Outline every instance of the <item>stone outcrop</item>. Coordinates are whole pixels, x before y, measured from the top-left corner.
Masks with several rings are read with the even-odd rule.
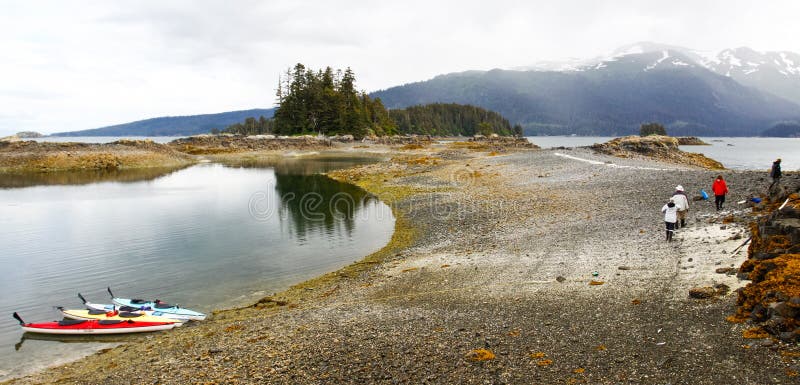
[[[800,194],[800,182],[793,186],[775,189],[762,209],[766,215],[751,225],[752,241],[748,250],[748,258],[740,268],[740,274],[753,281],[738,291],[737,312],[728,319],[735,322],[749,321],[759,324],[761,328],[774,336],[786,341],[800,341]]]
[[[599,144],[595,144],[590,147],[597,152],[623,158],[630,158],[639,156],[652,158],[666,162],[692,166],[715,170],[725,168],[722,164],[701,154],[691,153],[682,151],[677,147],[681,144],[678,139],[673,137],[652,135],[643,137],[637,136],[631,136],[616,138],[604,143]]]
[[[190,164],[195,161],[192,157],[176,151],[165,145],[148,140],[120,140],[115,142],[103,144],[89,143],[20,141],[10,142],[0,142],[0,172],[53,171],[78,170],[107,170],[152,167],[172,167]]]
[[[494,134],[488,137],[481,135],[476,135],[469,140],[472,142],[476,142],[486,144],[492,146],[519,148],[541,148],[523,137],[519,137],[499,136]]]
[[[692,136],[688,136],[686,137],[677,137],[678,143],[680,145],[710,145],[710,144],[703,141],[697,137]]]
[[[432,144],[432,138],[428,135],[395,135],[391,136],[384,136],[380,137],[376,136],[363,137],[362,142],[387,145],[413,145],[426,146]]]
[[[219,154],[244,152],[291,149],[296,150],[306,150],[323,149],[332,146],[331,140],[312,136],[297,136],[291,137],[268,135],[245,136],[241,135],[226,135],[200,135],[177,139],[168,143],[170,147],[178,151],[194,155]]]

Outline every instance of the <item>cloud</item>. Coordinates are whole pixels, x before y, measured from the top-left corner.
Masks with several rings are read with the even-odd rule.
[[[800,50],[800,25],[794,19],[800,12],[800,2],[774,1],[767,5],[745,1],[588,1],[419,1],[390,2],[362,1],[209,1],[140,1],[130,2],[33,0],[5,5],[0,16],[0,101],[6,119],[0,120],[0,136],[18,130],[60,131],[83,129],[165,115],[185,115],[272,106],[279,74],[299,61],[312,68],[354,68],[360,89],[374,90],[433,77],[438,74],[475,69],[507,68],[567,57],[593,57],[632,42],[649,40],[707,50],[749,45],[758,50]]]

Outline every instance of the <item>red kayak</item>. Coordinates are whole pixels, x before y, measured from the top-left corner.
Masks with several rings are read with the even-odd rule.
[[[174,328],[176,324],[172,322],[145,322],[129,320],[77,320],[65,319],[61,321],[57,321],[40,323],[25,323],[16,312],[12,316],[19,321],[22,328],[26,332],[50,334],[116,334],[146,332],[165,330]]]

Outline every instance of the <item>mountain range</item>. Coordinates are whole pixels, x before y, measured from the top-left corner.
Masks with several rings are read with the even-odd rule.
[[[471,71],[441,75],[427,81],[408,84],[376,92],[370,96],[379,97],[388,108],[401,108],[411,105],[438,102],[472,104],[499,112],[513,123],[523,124],[526,134],[618,135],[636,133],[642,122],[661,122],[675,135],[730,136],[756,136],[777,124],[800,119],[800,55],[788,52],[772,52],[760,53],[744,47],[710,54],[679,47],[653,43],[637,43],[619,49],[604,57],[545,62],[522,68]]]
[[[270,119],[273,115],[275,109],[251,109],[246,110],[209,114],[185,116],[174,116],[154,118],[127,123],[92,129],[67,132],[54,133],[50,136],[184,136],[208,133],[214,129],[221,130],[235,123],[242,122],[247,118],[263,116]]]
[[[622,47],[606,55],[594,58],[539,62],[529,66],[485,71],[470,71],[440,75],[429,80],[407,84],[371,93],[370,97],[380,97],[386,108],[395,109],[431,103],[453,103],[474,105],[500,113],[513,124],[521,123],[527,135],[620,135],[638,133],[639,125],[645,122],[660,122],[674,135],[723,136],[800,135],[800,91],[800,54],[786,51],[761,53],[745,47],[712,52],[699,51],[677,46],[646,42],[640,42]],[[221,129],[250,117],[271,117],[275,109],[256,109],[215,114],[175,117],[162,117],[89,130],[52,134],[58,136],[191,135]]]

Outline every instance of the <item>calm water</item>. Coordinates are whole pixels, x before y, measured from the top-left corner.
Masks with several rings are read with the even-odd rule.
[[[66,343],[27,336],[24,340],[17,324],[9,315],[17,310],[28,323],[59,319],[55,305],[79,308],[78,291],[93,302],[108,302],[105,286],[111,286],[117,296],[159,298],[202,311],[245,304],[298,282],[337,269],[383,247],[393,232],[394,219],[389,208],[362,190],[313,173],[352,164],[322,160],[294,160],[275,165],[251,164],[240,167],[206,164],[155,175],[118,176],[123,180],[89,183],[90,174],[69,178],[53,174],[58,181],[50,185],[0,189],[0,316],[0,380],[50,364],[70,360],[104,347],[109,343],[142,336],[70,339]],[[63,185],[65,179],[84,184]],[[16,185],[25,185],[17,175]]]
[[[711,146],[680,146],[683,151],[701,153],[722,163],[726,168],[744,170],[765,170],[770,168],[773,161],[777,158],[781,158],[783,170],[800,170],[800,138],[723,137],[702,137],[701,139]],[[535,136],[527,139],[543,148],[587,146],[596,143],[606,142],[613,137]]]

